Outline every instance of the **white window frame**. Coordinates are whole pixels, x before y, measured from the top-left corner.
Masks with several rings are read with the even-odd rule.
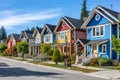
[[[60,33],[60,39],[64,40],[66,36],[67,32],[68,31],[63,31],[61,32]],[[64,38],[61,38],[61,34],[62,36]],[[63,35],[64,33],[64,37]]]
[[[106,44],[102,44],[102,54],[106,54],[107,52],[107,45]],[[105,45],[105,52],[103,52],[104,50],[103,49]]]
[[[95,37],[103,37],[105,34],[105,25],[98,25],[100,26],[96,26],[92,28],[92,35],[93,39]],[[103,27],[103,35],[101,35],[101,29],[99,28]],[[96,31],[98,27],[99,29],[99,35],[97,35]],[[93,28],[95,28],[95,36],[93,36]]]
[[[100,14],[98,14],[95,16],[95,20],[98,21],[100,20]]]
[[[51,36],[50,35],[46,35],[45,38],[45,42],[50,42],[51,40]]]

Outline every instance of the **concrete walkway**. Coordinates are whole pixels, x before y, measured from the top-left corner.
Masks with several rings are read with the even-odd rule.
[[[120,78],[120,72],[117,70],[112,70],[100,68],[89,67],[87,66],[88,69],[100,70],[98,72],[88,73],[86,74],[85,72],[84,74],[91,76],[105,78],[111,80],[120,80],[120,79],[117,78]],[[77,65],[73,65],[81,68],[86,68],[86,66]]]

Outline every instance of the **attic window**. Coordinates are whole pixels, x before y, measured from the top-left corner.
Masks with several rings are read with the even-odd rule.
[[[98,13],[95,17],[96,21],[100,20],[100,15]]]
[[[48,28],[47,31],[48,32],[49,32]]]
[[[64,25],[66,24],[62,23],[62,27],[66,26]]]

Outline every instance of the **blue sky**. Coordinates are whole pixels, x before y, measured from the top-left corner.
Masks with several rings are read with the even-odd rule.
[[[44,27],[42,26],[46,23],[53,24],[57,24],[60,18],[60,17],[67,16],[79,19],[81,9],[83,0],[0,0],[0,26],[4,25],[5,29],[6,27],[7,34],[16,33],[20,33],[20,32],[28,27],[30,28],[34,26]],[[119,4],[120,2],[119,0],[87,0],[87,9],[90,11],[98,5],[101,5],[105,7],[110,8],[111,3],[113,6],[113,10],[120,12]]]

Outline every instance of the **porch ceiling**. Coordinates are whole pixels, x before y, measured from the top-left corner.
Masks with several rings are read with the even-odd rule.
[[[91,40],[88,44],[88,45],[91,44],[97,44],[104,43],[108,41],[108,39],[102,39],[100,40]]]

